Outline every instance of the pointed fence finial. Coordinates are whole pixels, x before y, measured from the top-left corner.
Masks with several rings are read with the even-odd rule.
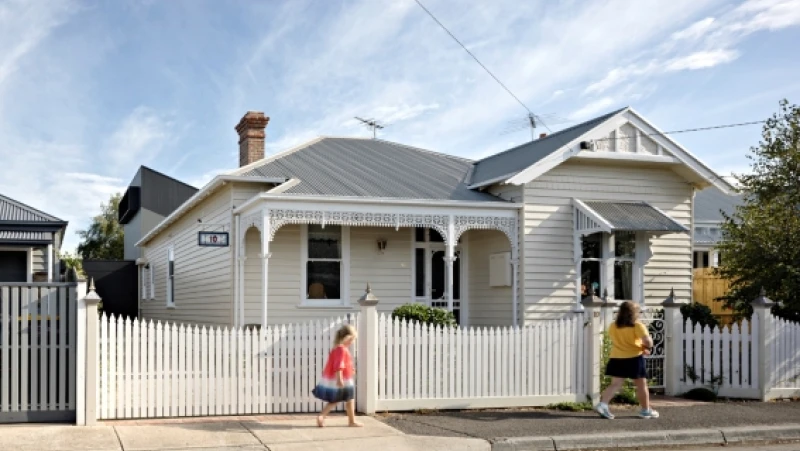
[[[374,306],[378,304],[379,300],[372,292],[371,285],[368,283],[364,294],[358,301],[361,306]]]
[[[608,292],[607,288],[604,288],[603,293],[603,298],[602,296],[603,302],[607,303],[608,301]]]
[[[674,287],[672,287],[668,296],[662,303],[662,306],[666,307],[679,305],[679,304],[675,299]]]
[[[89,291],[91,292],[95,292],[96,290],[94,283],[94,282],[93,278],[90,278],[89,281]]]
[[[751,306],[758,306],[771,307],[777,304],[765,296],[767,295],[763,286],[762,286],[760,289],[759,296],[751,302]]]

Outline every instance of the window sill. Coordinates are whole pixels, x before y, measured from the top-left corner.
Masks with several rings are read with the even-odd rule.
[[[336,310],[355,310],[358,306],[350,305],[344,305],[340,303],[333,304],[329,303],[320,303],[309,302],[305,303],[301,303],[296,305],[296,309],[313,309]]]
[[[166,307],[167,309],[172,310],[176,309],[176,305],[174,304],[167,304]]]

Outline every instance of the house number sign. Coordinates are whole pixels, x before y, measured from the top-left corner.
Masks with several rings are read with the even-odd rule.
[[[211,232],[199,231],[198,234],[198,242],[199,246],[221,247],[225,247],[229,246],[229,232]]]

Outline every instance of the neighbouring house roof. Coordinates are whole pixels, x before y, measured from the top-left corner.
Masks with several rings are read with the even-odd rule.
[[[443,154],[377,139],[325,137],[311,142],[283,155],[252,164],[234,173],[246,177],[280,177],[299,180],[294,186],[281,192],[286,195],[310,195],[433,200],[507,202],[494,196],[469,189],[466,182],[473,167],[473,161],[459,157]]]
[[[711,187],[698,191],[695,196],[694,213],[695,221],[710,222],[716,222],[721,223],[724,219],[722,214],[723,210],[729,216],[734,213],[736,206],[742,204],[744,197],[740,194],[727,195],[715,187]]]
[[[29,222],[42,222],[49,223],[64,222],[60,219],[17,201],[5,196],[0,195],[0,222],[14,222],[18,223]]]
[[[548,156],[578,138],[606,120],[626,109],[623,108],[551,134],[547,136],[488,157],[476,162],[475,167],[469,185],[479,186],[502,179],[507,179]]]
[[[708,233],[702,232],[697,232],[697,230],[694,234],[694,245],[714,245],[720,240]]]
[[[619,202],[585,201],[583,203],[593,210],[609,224],[612,231],[638,231],[661,232],[686,232],[690,230],[666,214],[645,202]]]
[[[53,233],[63,229],[67,226],[67,222],[3,195],[0,195],[0,244],[34,245],[50,243],[53,239]]]

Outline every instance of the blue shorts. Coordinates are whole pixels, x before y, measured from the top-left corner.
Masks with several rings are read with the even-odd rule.
[[[647,378],[645,359],[643,355],[631,358],[610,358],[607,365],[605,375],[615,377],[627,379],[638,379]]]

